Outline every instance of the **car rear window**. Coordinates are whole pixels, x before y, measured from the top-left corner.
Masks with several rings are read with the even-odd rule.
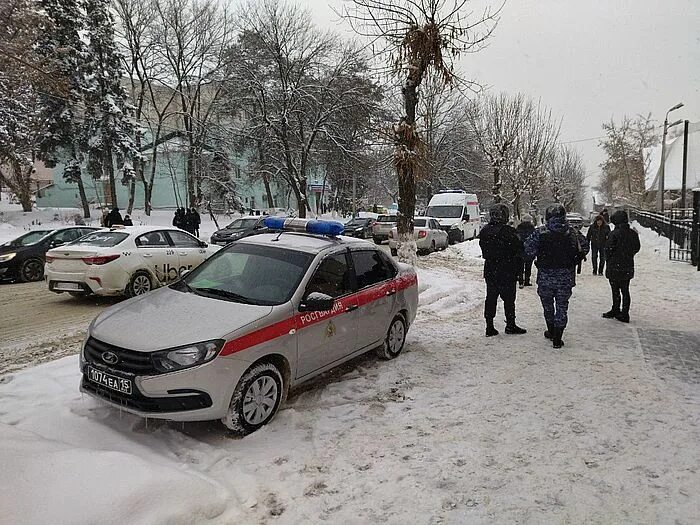
[[[426,219],[414,219],[414,226],[417,227],[425,227],[426,225]]]
[[[70,243],[72,245],[87,245],[101,247],[112,247],[118,245],[128,237],[128,233],[109,231],[111,232],[96,232],[88,234]]]
[[[393,223],[397,222],[397,216],[393,215],[380,215],[377,219],[378,222]]]

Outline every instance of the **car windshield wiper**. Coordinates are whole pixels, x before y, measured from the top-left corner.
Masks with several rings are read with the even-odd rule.
[[[224,298],[235,302],[239,302],[245,304],[255,304],[254,302],[247,298],[239,294],[225,290],[217,288],[192,288],[188,286],[188,288],[196,293],[206,294]]]

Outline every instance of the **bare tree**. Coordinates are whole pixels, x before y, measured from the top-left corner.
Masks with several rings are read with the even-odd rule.
[[[258,4],[251,4],[241,11],[239,19],[243,31],[236,52],[238,59],[234,66],[239,75],[237,90],[246,100],[247,112],[239,127],[241,133],[258,141],[265,147],[264,170],[272,176],[283,177],[296,198],[300,217],[305,217],[309,207],[306,193],[308,177],[318,159],[317,150],[324,139],[338,147],[341,143],[332,141],[337,135],[337,125],[353,112],[364,112],[366,105],[373,100],[367,93],[374,88],[368,76],[363,54],[353,45],[342,42],[336,35],[322,32],[315,28],[308,13],[293,5],[287,5],[274,0],[266,0]]]
[[[496,15],[488,9],[480,16],[475,17],[468,11],[470,0],[350,0],[343,14],[358,34],[383,41],[385,46],[381,51],[386,55],[392,71],[403,79],[402,92],[404,106],[403,115],[393,126],[393,138],[395,146],[394,161],[397,173],[399,192],[399,257],[404,260],[415,262],[415,243],[412,239],[416,196],[416,181],[421,175],[422,160],[425,152],[425,144],[417,129],[417,111],[420,87],[425,79],[432,75],[445,85],[454,85],[463,82],[455,72],[453,61],[462,53],[477,51],[492,33],[496,22]]]
[[[156,37],[158,57],[169,67],[164,76],[164,82],[176,95],[179,107],[178,115],[187,144],[185,171],[187,186],[188,205],[195,205],[201,197],[201,183],[197,168],[197,160],[207,147],[212,121],[218,110],[225,81],[227,51],[236,38],[229,11],[216,0],[154,0],[157,16],[155,22],[158,31]]]
[[[551,152],[545,166],[547,176],[546,185],[553,199],[563,205],[568,211],[579,210],[583,202],[586,170],[580,154],[570,146],[560,146]]]

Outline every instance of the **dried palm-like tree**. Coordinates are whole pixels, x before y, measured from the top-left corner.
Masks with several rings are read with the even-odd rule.
[[[491,35],[495,27],[499,10],[493,11],[488,8],[478,15],[471,11],[472,0],[348,0],[342,15],[350,22],[356,33],[374,39],[375,55],[386,57],[387,70],[402,79],[403,114],[393,127],[392,134],[395,149],[394,158],[399,190],[399,255],[402,260],[413,261],[415,257],[415,246],[412,240],[416,182],[421,175],[421,167],[427,165],[421,160],[424,150],[423,141],[416,127],[416,111],[421,83],[430,75],[445,85],[471,85],[455,71],[454,62],[461,54],[478,51]]]

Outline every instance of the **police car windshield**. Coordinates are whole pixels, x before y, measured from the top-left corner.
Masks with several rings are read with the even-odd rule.
[[[462,215],[463,206],[429,206],[426,211],[426,215],[431,217],[438,218],[460,218]]]
[[[218,253],[182,279],[180,284],[176,283],[172,286],[175,290],[192,292],[217,299],[256,305],[280,305],[290,300],[314,257],[312,254],[287,249],[244,243],[232,245]]]
[[[72,245],[86,245],[100,247],[112,247],[117,245],[128,237],[128,233],[109,231],[111,232],[97,232],[86,235],[70,243]]]

